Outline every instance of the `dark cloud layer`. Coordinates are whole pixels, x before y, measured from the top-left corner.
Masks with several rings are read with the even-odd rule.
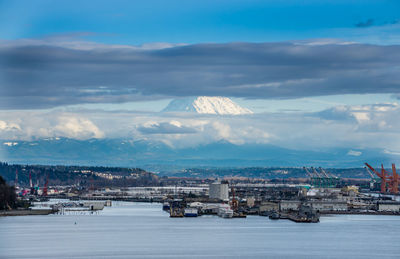
[[[400,94],[400,46],[383,46],[360,44],[299,44],[284,42],[280,43],[240,43],[218,44],[200,44],[150,50],[143,50],[132,48],[102,47],[87,49],[75,49],[45,45],[0,46],[0,109],[15,109],[46,108],[70,104],[93,103],[118,103],[167,97],[205,95],[272,99],[341,94],[382,93]]]

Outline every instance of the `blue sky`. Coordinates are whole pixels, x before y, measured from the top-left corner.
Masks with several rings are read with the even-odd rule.
[[[0,139],[19,140],[52,137],[67,137],[81,139],[119,137],[163,141],[172,146],[184,146],[224,140],[237,144],[250,143],[267,143],[296,149],[334,146],[352,149],[366,148],[372,137],[376,140],[372,145],[394,154],[400,153],[399,113],[400,83],[400,1],[191,1],[0,1],[0,128]],[[158,114],[172,99],[199,95],[228,96],[239,104],[254,111],[256,115],[244,118]],[[169,124],[173,127],[191,128],[196,134],[161,134],[146,135],[137,129]]]
[[[30,1],[0,1],[0,20],[1,24],[0,33],[3,39],[38,38],[63,34],[87,35],[85,39],[106,43],[119,44],[141,44],[152,42],[192,43],[245,41],[256,42],[296,40],[314,38],[340,38],[346,40],[353,40],[360,36],[363,42],[368,42],[368,35],[364,35],[366,28],[358,28],[354,25],[365,23],[372,18],[371,27],[381,27],[385,24],[392,23],[399,19],[400,1],[340,1],[220,1],[60,1]]]

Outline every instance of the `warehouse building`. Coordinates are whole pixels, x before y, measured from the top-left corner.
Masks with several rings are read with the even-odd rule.
[[[378,207],[378,211],[396,212],[400,212],[400,202],[390,201],[382,201],[377,203]]]

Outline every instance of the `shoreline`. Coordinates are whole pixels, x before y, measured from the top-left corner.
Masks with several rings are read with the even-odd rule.
[[[5,216],[26,216],[43,215],[47,215],[55,213],[55,211],[51,209],[37,209],[39,210],[24,209],[20,210],[16,209],[18,210],[0,211],[0,217]]]

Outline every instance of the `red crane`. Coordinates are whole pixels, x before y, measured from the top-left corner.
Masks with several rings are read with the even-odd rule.
[[[378,176],[381,180],[381,193],[385,193],[387,192],[387,188],[386,186],[388,181],[388,177],[387,173],[384,169],[382,163],[382,167],[381,172],[376,171],[374,168],[367,163],[365,163],[366,166]]]
[[[32,178],[31,169],[29,172],[29,180],[30,190],[30,194],[33,195],[35,194],[35,190],[33,186]]]
[[[381,180],[381,193],[385,193],[389,192],[392,194],[398,194],[399,192],[399,187],[400,179],[395,167],[395,164],[392,164],[392,175],[384,169],[383,165],[381,165],[381,171],[380,173],[367,163],[364,164],[375,173]]]
[[[390,192],[393,194],[398,194],[399,192],[399,175],[397,174],[395,164],[392,164],[392,176],[389,177],[390,180],[389,185]]]
[[[47,173],[46,181],[43,189],[42,196],[47,196],[48,194],[48,182],[49,176]]]

